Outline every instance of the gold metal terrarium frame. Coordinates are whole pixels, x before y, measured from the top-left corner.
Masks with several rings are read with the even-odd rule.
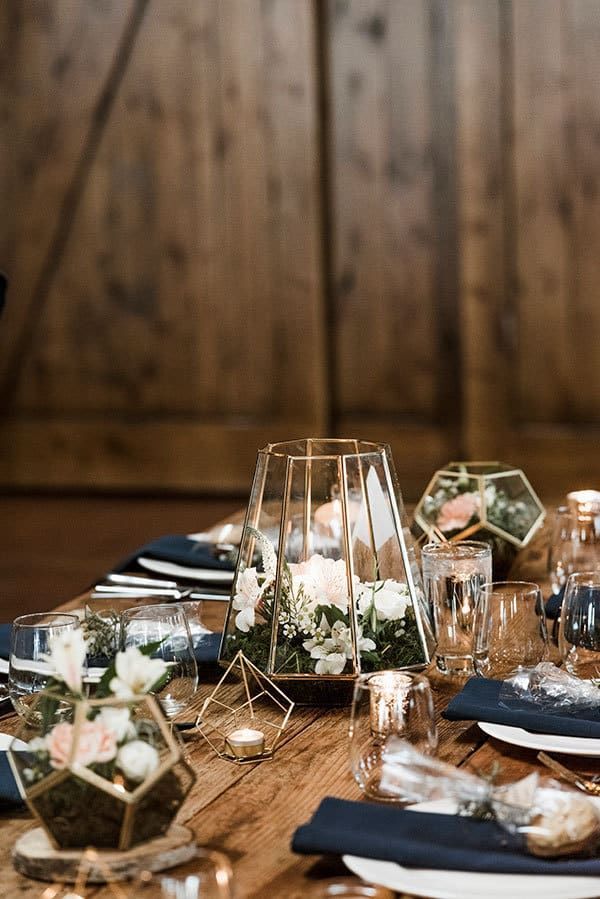
[[[209,697],[205,700],[196,721],[196,727],[218,756],[238,764],[254,763],[272,758],[278,743],[288,723],[294,704],[276,685],[239,651],[235,656]],[[242,723],[250,723],[254,727],[260,727],[265,736],[264,748],[259,754],[247,757],[238,757],[230,749],[228,742],[231,732]],[[266,715],[260,709],[266,703],[274,710]]]
[[[445,468],[436,471],[427,486],[414,512],[414,521],[429,539],[442,542],[456,542],[474,537],[479,532],[484,530],[508,542],[518,549],[526,547],[545,519],[545,510],[526,475],[522,470],[498,461],[457,462],[453,460]],[[477,482],[481,510],[479,520],[475,523],[461,530],[449,538],[434,524],[428,520],[422,512],[426,499],[432,492],[439,479],[444,477],[455,479],[462,475]],[[486,481],[496,482],[509,477],[518,478],[527,490],[533,507],[537,508],[537,514],[524,538],[520,539],[509,532],[493,524],[487,517],[487,504],[485,494]]]
[[[403,666],[403,670],[421,670],[430,663],[434,643],[420,581],[420,574],[412,546],[410,530],[407,522],[390,448],[387,444],[342,438],[324,439],[309,438],[280,444],[269,444],[259,452],[249,505],[246,512],[237,567],[233,583],[234,591],[240,573],[253,557],[254,538],[244,547],[244,534],[259,530],[267,473],[266,458],[279,457],[284,467],[283,480],[286,486],[276,504],[277,511],[274,519],[278,525],[277,558],[277,574],[269,656],[264,672],[276,683],[280,683],[295,701],[306,704],[347,704],[350,700],[357,675],[361,673],[361,661],[357,646],[357,610],[354,595],[355,568],[351,543],[350,502],[347,489],[349,465],[358,463],[360,486],[365,500],[367,521],[371,539],[375,543],[374,513],[369,500],[368,474],[364,473],[361,462],[365,457],[379,457],[384,492],[389,499],[389,511],[415,618],[422,655],[418,663]],[[325,461],[336,465],[339,472],[341,514],[343,534],[343,555],[346,561],[349,601],[348,615],[352,638],[351,672],[332,675],[303,672],[299,674],[282,671],[277,665],[276,659],[280,605],[280,585],[286,560],[286,524],[292,503],[291,464],[305,464],[303,501],[304,559],[308,554],[306,548],[309,541],[313,500],[311,496],[314,466]],[[231,658],[226,649],[233,614],[230,600],[218,659],[221,665],[227,665]],[[301,447],[298,452],[292,454],[289,447]]]
[[[75,777],[106,794],[125,807],[117,849],[123,851],[132,847],[134,834],[133,829],[135,813],[140,802],[166,774],[176,766],[184,768],[189,782],[187,792],[196,779],[196,775],[185,760],[182,748],[174,736],[155,697],[146,693],[123,701],[112,696],[101,699],[71,699],[50,691],[41,691],[30,708],[30,715],[34,716],[37,705],[47,699],[72,702],[75,711],[73,723],[73,734],[71,746],[71,761],[64,769],[56,770],[48,775],[41,781],[29,787],[22,777],[17,757],[23,753],[9,749],[8,756],[12,771],[30,810],[42,826],[52,845],[57,849],[61,848],[54,835],[36,806],[35,801],[61,783]],[[89,720],[87,716],[90,709],[136,707],[146,706],[164,741],[164,747],[168,752],[161,760],[158,768],[132,791],[128,792],[122,784],[109,781],[84,765],[73,761],[77,747],[82,725]]]

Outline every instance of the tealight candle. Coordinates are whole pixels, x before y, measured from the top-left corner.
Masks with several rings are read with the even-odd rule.
[[[260,755],[264,752],[265,740],[265,736],[262,731],[250,728],[242,728],[232,732],[227,736],[225,741],[227,746],[231,753],[237,757],[244,758],[255,757]]]
[[[381,737],[400,732],[404,725],[409,692],[412,682],[411,677],[402,673],[389,671],[381,674],[375,675],[369,679],[370,697],[370,726],[372,735]]]

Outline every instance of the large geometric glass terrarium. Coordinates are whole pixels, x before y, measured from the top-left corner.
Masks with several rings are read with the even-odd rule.
[[[523,471],[501,462],[452,462],[434,474],[415,510],[413,531],[415,535],[433,541],[458,541],[466,539],[484,540],[492,545],[494,577],[498,578],[506,575],[519,549],[527,545],[543,522],[545,513],[544,508]]]
[[[350,701],[354,681],[359,673],[383,669],[418,669],[428,664],[434,643],[420,576],[389,447],[357,440],[302,440],[269,445],[259,452],[220,653],[221,663],[228,664],[239,650],[298,703],[338,704]]]

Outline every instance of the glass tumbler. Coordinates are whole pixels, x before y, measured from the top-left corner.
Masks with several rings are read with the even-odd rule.
[[[422,550],[423,579],[427,598],[431,609],[437,643],[435,657],[437,669],[444,674],[470,675],[474,673],[472,654],[472,639],[475,612],[483,584],[492,580],[492,552],[489,544],[477,541],[427,543]]]
[[[32,724],[39,723],[41,716],[36,712],[31,713],[30,706],[36,694],[44,689],[53,676],[52,662],[47,657],[50,652],[52,638],[81,626],[78,616],[62,613],[37,613],[18,617],[14,620],[12,628],[8,678],[8,692],[15,711],[22,717],[27,718]]]
[[[484,677],[504,679],[521,665],[527,667],[534,666],[548,657],[548,638],[543,597],[537,584],[526,582],[493,582],[483,586],[475,615],[473,643],[474,668],[477,674]]]
[[[233,899],[233,872],[228,858],[222,853],[211,850],[199,849],[197,855],[192,863],[196,869],[194,873],[183,877],[171,876],[165,876],[161,878],[161,894],[164,899]]]
[[[372,798],[396,802],[398,797],[386,792],[380,785],[383,762],[383,754],[389,737],[394,736],[405,739],[427,754],[433,754],[437,747],[438,739],[433,699],[429,682],[423,675],[410,675],[397,671],[383,671],[359,676],[355,684],[349,732],[351,769],[356,781],[365,794]]]
[[[153,651],[151,657],[163,659],[167,666],[168,677],[156,695],[167,717],[174,718],[186,708],[195,693],[198,683],[198,670],[188,623],[183,607],[176,603],[168,603],[134,607],[123,611],[121,619],[121,648],[126,649],[130,646],[142,648],[156,642],[159,646]]]
[[[568,672],[583,679],[600,679],[600,571],[572,573],[567,580],[562,608],[559,630],[559,650],[564,666]]]

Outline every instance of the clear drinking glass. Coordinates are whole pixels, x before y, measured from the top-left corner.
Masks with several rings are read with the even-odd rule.
[[[600,571],[573,573],[567,578],[559,628],[559,649],[564,666],[569,672],[583,679],[594,679],[600,677]]]
[[[46,658],[50,651],[50,638],[80,627],[79,617],[64,613],[36,613],[18,617],[14,620],[11,635],[11,645],[9,661],[8,686],[9,695],[15,711],[21,716],[28,719],[32,718],[31,723],[36,723],[41,718],[37,712],[31,713],[29,707],[35,695],[45,688],[53,675],[52,662]]]
[[[435,654],[437,669],[444,674],[454,674],[469,675],[474,673],[472,655],[472,640],[475,611],[483,584],[492,580],[492,552],[489,544],[477,541],[463,541],[454,543],[427,543],[422,550],[423,577],[426,595],[431,607],[437,644]]]
[[[121,619],[121,645],[124,650],[131,645],[140,648],[156,642],[160,644],[152,654],[152,658],[161,658],[166,662],[169,675],[168,679],[158,692],[157,697],[167,717],[173,718],[186,708],[195,692],[198,684],[198,671],[189,628],[182,604],[170,603],[134,607],[123,611]]]
[[[194,862],[196,869],[195,873],[182,877],[166,876],[161,878],[161,894],[164,899],[233,899],[233,872],[228,858],[222,853],[210,850],[199,849]]]
[[[493,582],[483,586],[475,614],[473,642],[473,654],[475,671],[480,676],[499,679],[504,679],[520,665],[527,667],[534,666],[548,657],[548,638],[543,598],[538,584],[526,582]]]
[[[565,584],[569,574],[573,572],[575,565],[575,549],[576,545],[575,528],[575,519],[569,507],[561,506],[556,509],[554,517],[554,524],[548,558],[548,568],[553,594],[558,594]]]
[[[398,797],[385,792],[380,785],[382,773],[383,753],[389,737],[398,736],[410,742],[423,752],[430,754],[436,751],[438,740],[434,704],[429,681],[423,675],[410,675],[397,671],[383,671],[359,676],[355,684],[349,731],[351,770],[360,788],[370,797],[388,801],[397,801]]]

